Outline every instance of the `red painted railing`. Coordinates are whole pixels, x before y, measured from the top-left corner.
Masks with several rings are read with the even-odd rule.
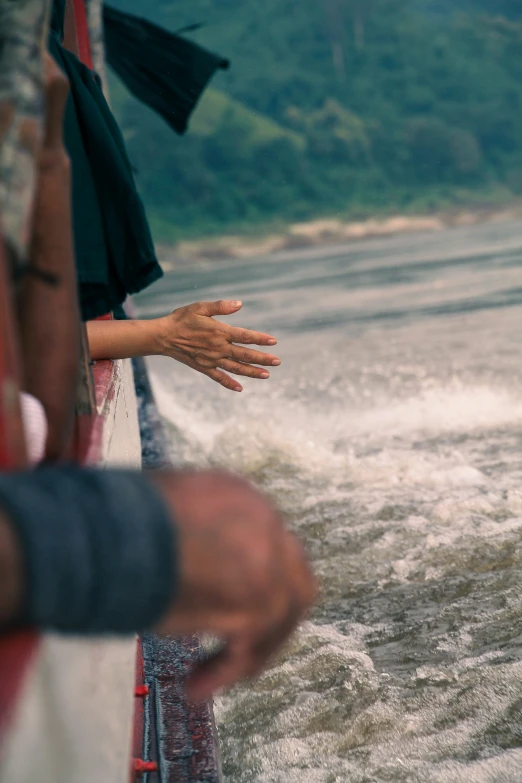
[[[82,62],[92,69],[93,65],[85,0],[67,0],[66,30],[72,30],[74,40],[70,40],[65,44],[74,51]],[[146,773],[156,771],[157,765],[153,762],[142,761],[144,714],[144,705],[143,698],[137,697],[135,703],[133,749],[133,757],[131,767],[131,779],[136,780]],[[98,361],[94,368],[94,374],[96,397],[96,402],[99,409],[110,394],[114,383],[113,362],[107,361]],[[90,447],[85,459],[91,463],[96,462],[101,455],[101,445],[103,430],[103,420],[96,415],[93,419],[90,435]],[[143,659],[141,653],[141,639],[137,646],[137,687],[144,687],[143,676]]]
[[[77,40],[78,56],[81,61],[91,69],[93,68],[87,14],[84,0],[72,0],[72,4]]]

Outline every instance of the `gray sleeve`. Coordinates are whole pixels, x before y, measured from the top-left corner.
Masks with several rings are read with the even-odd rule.
[[[177,566],[175,532],[170,512],[159,493],[142,473],[123,470],[99,470],[68,466],[41,468],[30,473],[0,474],[0,504],[7,514],[19,539],[25,565],[25,602],[20,624],[37,628],[79,634],[127,633],[151,628],[161,617],[174,597],[177,585]]]

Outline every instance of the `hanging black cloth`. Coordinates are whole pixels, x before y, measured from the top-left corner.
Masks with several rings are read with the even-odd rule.
[[[54,27],[49,43],[49,51],[70,81],[70,96],[66,109],[64,123],[65,144],[71,160],[72,184],[73,223],[77,269],[82,317],[87,320],[108,312],[122,304],[128,294],[136,293],[161,277],[162,272],[157,260],[144,208],[137,191],[122,135],[105,99],[98,78],[72,54],[61,45],[61,32],[63,28],[63,0],[56,0],[52,20]]]
[[[66,4],[67,0],[54,0],[52,8],[50,25],[51,29],[58,37],[62,42],[64,33],[64,25]]]
[[[190,115],[211,78],[218,69],[226,69],[230,66],[227,60],[174,33],[168,31],[148,21],[103,5],[104,36],[107,62],[134,95],[163,117],[176,132],[181,134],[185,132]]]

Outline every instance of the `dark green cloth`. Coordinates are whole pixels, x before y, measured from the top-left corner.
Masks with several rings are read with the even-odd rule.
[[[65,111],[64,132],[65,143],[72,163],[72,194],[75,249],[81,308],[83,319],[91,319],[112,310],[123,302],[128,294],[136,293],[160,278],[162,272],[156,257],[148,223],[142,203],[137,191],[122,135],[104,97],[100,84],[95,75],[60,44],[60,17],[57,12],[52,18],[57,30],[50,35],[49,50],[55,60],[69,78],[71,94]]]
[[[178,134],[185,132],[190,115],[211,78],[218,69],[226,69],[230,65],[227,60],[204,49],[191,41],[168,31],[146,20],[114,9],[104,4],[103,17],[106,58],[109,65],[119,76],[131,93],[163,117]]]
[[[64,126],[65,143],[72,163],[72,191],[75,250],[82,315],[86,321],[118,308],[129,294],[138,292],[161,277],[162,272],[157,260],[144,208],[137,191],[122,135],[105,99],[98,78],[71,53],[62,46],[66,0],[53,0],[49,51],[69,79],[71,95],[66,108]],[[157,112],[180,134],[186,130],[188,119],[206,85],[217,69],[228,67],[228,62],[191,42],[139,18],[104,6],[104,25],[107,60],[133,94]]]
[[[54,0],[52,8],[50,24],[51,28],[57,35],[60,41],[63,39],[64,29],[64,24],[66,4],[66,0]]]

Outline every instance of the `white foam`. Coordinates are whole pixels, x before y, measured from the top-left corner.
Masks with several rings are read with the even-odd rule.
[[[240,409],[234,407],[218,417],[206,405],[196,406],[168,388],[165,382],[154,373],[153,384],[161,414],[179,428],[186,443],[186,458],[199,454],[203,460],[251,473],[270,465],[288,465],[312,475],[323,475],[330,480],[335,477],[336,483],[348,480],[375,485],[430,485],[434,487],[480,487],[487,483],[484,475],[453,448],[449,455],[412,449],[414,439],[450,433],[467,433],[471,435],[521,424],[522,419],[522,402],[513,394],[501,389],[453,386],[428,390],[413,398],[383,406],[360,410],[348,408],[327,413],[293,401],[290,406],[284,400],[275,408],[267,398],[261,408],[256,398]],[[365,456],[363,450],[379,443],[379,451]]]
[[[254,683],[217,700],[217,717],[223,741],[225,780],[235,783],[515,783],[521,779],[522,751],[504,750],[502,744],[517,741],[522,665],[508,662],[519,653],[520,583],[520,544],[522,533],[522,371],[520,333],[520,227],[513,225],[506,236],[506,227],[449,232],[430,242],[410,238],[352,247],[355,257],[337,249],[330,258],[317,258],[314,251],[290,263],[226,267],[223,282],[217,268],[192,282],[203,282],[198,299],[225,297],[230,280],[245,304],[241,323],[277,334],[282,362],[268,383],[246,382],[244,395],[233,395],[197,374],[164,359],[154,363],[154,386],[163,416],[170,422],[175,461],[229,467],[246,472],[274,495],[309,547],[324,591],[316,622],[307,623],[274,668]]]
[[[383,437],[416,433],[421,434],[486,431],[515,424],[522,425],[522,399],[505,390],[485,387],[467,386],[455,382],[451,386],[428,389],[416,397],[383,407],[354,414],[350,427],[352,434],[371,433]]]

